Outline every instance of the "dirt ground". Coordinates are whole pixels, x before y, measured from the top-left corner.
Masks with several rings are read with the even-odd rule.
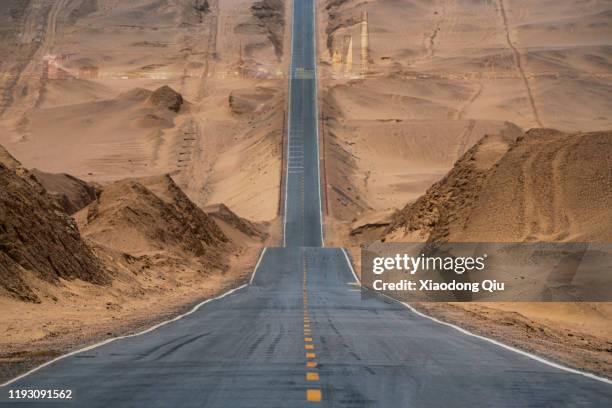
[[[581,138],[581,132],[606,131],[612,127],[611,75],[609,5],[601,2],[499,0],[482,2],[442,0],[430,1],[384,1],[320,0],[319,9],[320,99],[326,186],[326,244],[348,247],[355,265],[359,266],[359,246],[383,238],[398,241],[427,240],[428,234],[387,233],[398,211],[428,197],[425,192],[452,169],[456,161],[485,135],[493,134],[512,141],[531,128],[551,127],[566,132],[569,138]],[[610,376],[610,331],[605,329],[612,315],[608,304],[432,304],[417,305],[421,310],[474,331],[575,366]],[[551,221],[578,208],[566,203],[549,212],[550,206],[561,202],[549,195],[566,184],[553,181],[535,189],[526,201],[546,203],[529,224],[530,231],[521,238],[517,232],[511,239],[597,239],[608,235],[590,221],[578,228],[564,228],[565,224]],[[561,149],[550,169],[576,176],[567,182],[579,186],[582,172],[558,163],[581,152],[575,151],[568,155]],[[498,218],[507,211],[518,211],[508,199],[503,209],[497,201],[470,218],[486,213],[512,224],[512,218]],[[367,12],[368,55],[362,59],[363,12]],[[546,169],[536,160],[524,176],[535,179]],[[609,200],[601,187],[593,193],[595,202]],[[461,240],[478,241],[478,233],[473,231]],[[431,198],[444,199],[444,191],[430,191]],[[606,152],[594,166],[607,166]],[[581,208],[591,208],[592,199],[586,199]],[[496,233],[489,228],[487,241]],[[513,231],[522,231],[519,224],[512,226]],[[585,198],[592,193],[571,196]]]
[[[112,268],[110,286],[63,279],[56,283],[46,283],[33,276],[25,276],[39,294],[40,303],[28,303],[1,296],[0,381],[73,348],[118,335],[135,332],[248,281],[263,245],[276,245],[280,238],[279,207],[287,61],[285,50],[288,43],[283,19],[290,4],[273,0],[209,0],[205,2],[87,0],[69,1],[35,0],[27,4],[11,0],[0,4],[1,32],[0,49],[7,57],[0,64],[0,143],[27,168],[49,173],[69,173],[107,192],[107,211],[123,211],[128,193],[108,196],[119,180],[130,178],[136,180],[168,174],[196,205],[218,214],[213,217],[229,241],[217,249],[218,257],[209,264],[183,250],[162,250],[164,239],[144,227],[130,235],[113,236],[112,221],[88,225],[93,213],[75,216],[85,240],[104,264]],[[177,203],[163,205],[138,185],[131,189],[152,199],[143,207],[134,201],[126,207],[168,214]],[[151,92],[168,85],[184,99],[180,106],[158,104]],[[235,220],[220,205],[255,225],[260,236],[251,237],[231,223]]]
[[[226,273],[222,274],[210,274],[203,279],[200,273],[180,273],[176,279],[160,273],[152,272],[141,278],[147,285],[143,287],[128,281],[114,281],[111,287],[94,285],[76,281],[62,281],[59,286],[49,285],[47,290],[51,299],[38,304],[0,298],[0,307],[3,311],[1,320],[2,334],[0,342],[0,382],[7,380],[52,358],[72,350],[109,338],[137,332],[188,310],[197,303],[221,294],[248,281],[261,248],[252,247],[235,254]]]

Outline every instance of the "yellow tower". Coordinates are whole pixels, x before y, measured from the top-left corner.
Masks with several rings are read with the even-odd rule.
[[[332,71],[335,73],[340,73],[342,69],[342,57],[340,53],[337,49],[335,49],[332,56]]]
[[[362,11],[361,16],[361,55],[360,53],[361,61],[361,68],[360,73],[362,77],[366,77],[368,70],[368,50],[369,46],[368,29],[368,17],[366,11]]]
[[[346,60],[345,73],[348,76],[350,76],[352,72],[353,58],[353,50],[352,52],[353,45],[352,36],[349,36]]]

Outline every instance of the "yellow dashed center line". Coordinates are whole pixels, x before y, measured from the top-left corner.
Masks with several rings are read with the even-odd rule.
[[[318,381],[319,379],[319,374],[316,372],[307,372],[306,375],[306,379],[309,381]]]
[[[317,389],[308,389],[306,393],[306,395],[307,401],[312,402],[320,402],[322,399],[322,395],[321,390]]]
[[[308,310],[308,302],[307,273],[306,262],[304,259],[303,272],[303,314],[304,336],[304,350],[314,350],[313,338],[312,336],[310,324],[310,314]],[[306,382],[313,382],[321,380],[318,372],[311,370],[319,368],[315,360],[317,355],[311,351],[305,353],[306,359],[306,367],[312,371],[306,371]],[[318,388],[306,388],[306,400],[309,402],[322,402],[322,391]]]

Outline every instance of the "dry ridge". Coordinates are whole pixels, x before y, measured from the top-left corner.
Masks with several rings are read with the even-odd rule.
[[[612,150],[612,132],[600,132],[565,134],[552,129],[533,129],[515,141],[498,136],[487,136],[460,158],[450,172],[441,180],[428,189],[424,195],[395,214],[390,225],[383,234],[382,239],[397,241],[402,240],[510,242],[533,241],[591,241],[608,242],[612,241]]]

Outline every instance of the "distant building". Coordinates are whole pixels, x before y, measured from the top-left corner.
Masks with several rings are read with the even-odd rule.
[[[45,55],[43,58],[43,79],[58,79],[59,75],[58,63],[56,55]]]
[[[99,68],[96,66],[90,65],[86,65],[88,66],[83,66],[79,68],[79,78],[82,79],[97,79],[99,75]]]

